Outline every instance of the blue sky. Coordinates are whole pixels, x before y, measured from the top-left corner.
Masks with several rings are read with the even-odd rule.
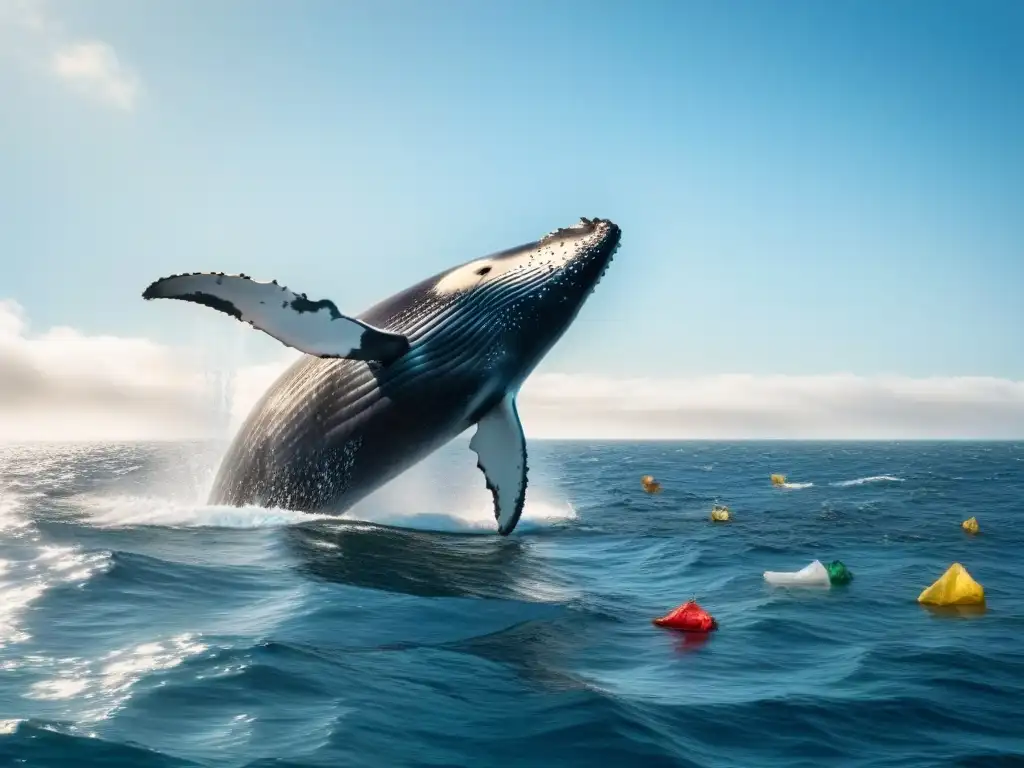
[[[613,218],[624,230],[623,248],[595,295],[541,370],[600,375],[824,374],[1024,377],[1024,98],[1024,4],[1015,1],[773,2],[475,2],[222,0],[216,3],[119,0],[35,1],[7,7],[0,85],[0,220],[5,262],[1,295],[22,305],[33,329],[68,324],[88,334],[137,335],[176,344],[198,308],[143,302],[139,293],[155,277],[190,270],[241,271],[331,298],[352,314],[436,270],[537,237],[582,215]],[[121,68],[76,78],[53,63],[62,46],[98,40],[115,52]],[[277,353],[276,344],[257,340],[245,348],[256,362]],[[19,28],[29,11],[46,23]],[[101,91],[108,74],[122,89]]]

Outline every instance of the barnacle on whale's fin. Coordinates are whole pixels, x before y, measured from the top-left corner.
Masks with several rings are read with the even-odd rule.
[[[341,313],[333,301],[327,299],[311,300],[304,294],[297,294],[276,282],[258,282],[245,275],[228,275],[221,273],[192,273],[162,278],[149,285],[143,293],[143,299],[176,299],[200,304],[227,314],[268,334],[285,345],[314,356],[390,363],[402,356],[409,349],[409,341],[404,335],[381,330]]]
[[[527,455],[525,438],[515,403],[515,392],[506,394],[504,398],[477,422],[477,428],[469,447],[478,455],[477,467],[483,471],[487,488],[491,491],[494,504],[494,512],[500,534],[508,535],[516,526],[524,508],[527,480]]]

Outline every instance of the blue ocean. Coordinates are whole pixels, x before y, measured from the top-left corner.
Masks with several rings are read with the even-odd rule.
[[[1024,755],[1024,443],[531,442],[530,491],[522,523],[508,539],[494,535],[488,495],[465,440],[459,439],[339,519],[271,509],[209,507],[204,502],[223,444],[187,443],[5,446],[0,454],[0,766],[276,766],[695,766],[748,768],[766,766],[1021,766]],[[962,563],[987,592],[985,613],[953,615],[924,608],[915,598],[954,562]],[[846,587],[789,589],[766,584],[764,570],[796,571],[814,560],[842,560],[855,575]],[[693,597],[717,619],[719,631],[701,637],[660,629],[651,620]],[[725,525],[708,521],[713,503],[728,504],[734,519]],[[664,492],[650,496],[640,489],[641,475],[654,474]],[[977,516],[981,534],[965,534],[960,522]],[[772,487],[771,473],[785,473],[785,487]]]

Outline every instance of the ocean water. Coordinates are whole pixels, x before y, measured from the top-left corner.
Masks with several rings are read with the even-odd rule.
[[[509,539],[493,535],[487,492],[464,440],[443,449],[339,521],[280,510],[208,507],[203,500],[223,446],[212,444],[9,446],[0,449],[0,766],[737,766],[1024,766],[1024,443],[531,443],[531,491],[523,521]],[[954,562],[962,562],[987,591],[983,615],[942,615],[916,604],[917,594]],[[772,588],[761,579],[763,570],[797,570],[813,559],[844,561],[856,575],[850,586],[828,590]],[[718,619],[720,630],[703,638],[655,628],[650,621],[693,596]],[[707,520],[713,502],[728,503],[736,518],[724,526]],[[649,472],[665,485],[661,495],[644,495],[638,479]],[[974,514],[982,525],[979,537],[965,535],[959,523]],[[789,487],[771,488],[772,472],[787,473]]]

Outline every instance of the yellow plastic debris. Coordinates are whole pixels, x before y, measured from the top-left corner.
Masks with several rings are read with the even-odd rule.
[[[921,593],[918,598],[919,603],[944,606],[949,605],[975,605],[984,603],[984,588],[974,580],[963,566],[959,563],[954,563],[939,579]]]
[[[979,533],[979,525],[975,517],[971,517],[963,522],[962,525],[963,530],[971,534],[975,534]]]
[[[641,482],[643,490],[648,493],[660,493],[662,489],[661,484],[655,481],[654,476],[646,475],[641,478]]]
[[[771,482],[773,486],[780,486],[785,485],[786,481],[785,475],[781,474],[771,474]]]
[[[730,520],[730,513],[727,507],[723,505],[715,505],[712,510],[710,516],[712,521],[721,522],[726,522]]]

